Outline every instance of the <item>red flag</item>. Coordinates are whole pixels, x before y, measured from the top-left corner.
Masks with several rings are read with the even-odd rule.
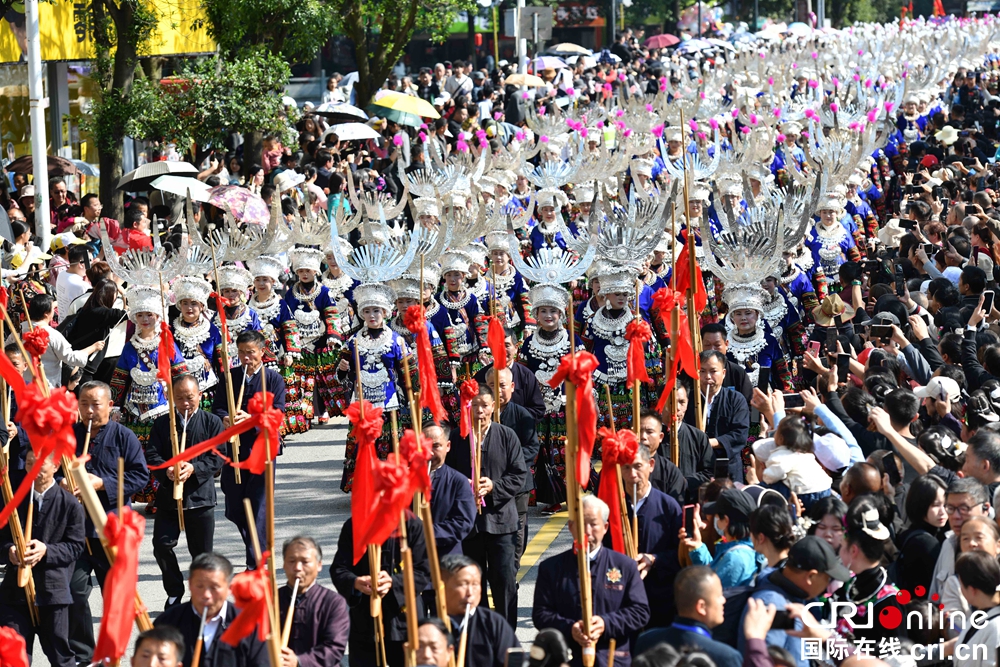
[[[417,361],[420,385],[420,407],[429,409],[435,422],[439,424],[447,418],[447,413],[442,403],[437,382],[437,376],[424,313],[423,306],[418,304],[408,308],[404,316],[404,323],[408,330],[415,334],[418,357]]]
[[[0,627],[0,667],[29,667],[29,662],[27,657],[25,640],[17,631],[12,628],[6,627]],[[5,311],[6,307],[4,304],[3,308]]]
[[[356,402],[350,405],[345,413],[352,425],[352,432],[357,445],[356,461],[351,496],[351,510],[353,530],[353,562],[357,563],[365,555],[367,544],[362,541],[363,527],[368,524],[374,503],[373,473],[377,459],[375,447],[375,442],[383,430],[382,408],[375,408],[368,402],[364,403],[364,419],[361,418],[361,405]]]
[[[586,488],[590,478],[590,460],[593,450],[596,431],[597,413],[593,389],[593,374],[600,364],[592,353],[586,351],[563,355],[555,375],[549,381],[549,386],[554,389],[567,380],[576,385],[576,413],[578,442],[577,465],[577,479],[582,488]]]
[[[502,323],[498,317],[492,316],[489,323],[487,335],[487,344],[491,351],[494,361],[493,365],[495,369],[502,369],[507,368],[508,362],[505,341],[505,335]]]
[[[699,370],[699,365],[691,337],[688,316],[681,308],[685,301],[684,294],[679,291],[672,291],[668,288],[662,288],[653,295],[654,309],[659,312],[667,330],[670,330],[670,314],[676,308],[679,314],[678,341],[671,341],[675,353],[673,367],[666,369],[666,382],[656,407],[657,412],[662,412],[673,387],[678,373],[681,368],[691,377],[696,377]]]
[[[602,445],[602,471],[597,495],[610,507],[609,526],[612,538],[612,546],[615,551],[625,553],[625,544],[622,526],[622,515],[624,510],[621,506],[621,498],[618,490],[616,465],[629,466],[633,464],[639,445],[637,437],[632,430],[621,430],[616,432],[603,426],[598,432]]]
[[[414,491],[414,480],[408,467],[404,464],[386,461],[376,461],[373,476],[374,497],[373,510],[366,526],[354,525],[356,531],[364,530],[360,541],[365,545],[372,544],[382,545],[399,526],[401,514],[411,503]]]
[[[219,639],[231,646],[236,646],[243,639],[251,635],[256,628],[258,639],[262,642],[266,641],[270,631],[268,602],[270,585],[268,567],[265,565],[255,570],[248,570],[235,576],[230,587],[236,607],[241,611]],[[267,563],[269,553],[264,553],[260,563]]]
[[[414,479],[415,490],[421,491],[426,495],[428,502],[430,499],[431,485],[428,463],[432,457],[432,442],[422,434],[418,436],[413,429],[407,429],[399,442],[400,454],[409,467]]]
[[[5,287],[0,286],[0,318],[6,319],[7,312],[7,308],[9,301],[9,293]]]
[[[17,395],[18,405],[17,420],[25,430],[36,456],[35,464],[18,487],[11,500],[0,512],[0,527],[5,526],[14,510],[29,493],[42,466],[51,454],[57,462],[62,456],[75,457],[76,439],[72,426],[78,419],[77,398],[62,387],[52,390],[49,396],[44,396],[34,381]]]
[[[116,550],[115,559],[105,579],[104,592],[104,612],[94,654],[93,661],[100,664],[117,662],[124,654],[128,646],[135,615],[135,599],[138,574],[138,550],[144,534],[145,518],[127,507],[123,507],[121,517],[113,513],[108,514],[105,534],[109,547]]]
[[[471,429],[470,405],[472,400],[478,393],[478,382],[472,378],[463,382],[460,387],[460,435],[464,438],[468,437]]]
[[[687,242],[687,230],[682,230],[681,235],[685,240],[685,244],[673,266],[677,272],[676,291],[685,293],[689,288],[693,288],[694,294],[695,308],[699,311],[695,315],[702,312],[707,307],[707,293],[701,269],[697,261],[695,263],[695,271],[693,281],[690,275],[689,253],[693,251],[692,243]]]
[[[645,345],[652,337],[652,331],[650,325],[642,319],[630,321],[626,328],[625,337],[629,342],[629,347],[627,361],[627,382],[631,388],[637,380],[644,383],[651,383],[651,379],[648,374],[645,365]]]
[[[172,383],[171,369],[175,348],[175,341],[171,330],[167,322],[161,321],[160,325],[161,329],[157,358],[157,373],[158,379],[167,384]]]

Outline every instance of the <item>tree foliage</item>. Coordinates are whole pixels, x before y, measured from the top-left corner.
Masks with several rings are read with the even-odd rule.
[[[326,43],[336,23],[330,7],[322,0],[205,0],[203,4],[207,15],[209,35],[218,43],[221,53],[226,56],[244,57],[263,48],[273,55],[298,63],[311,61]]]
[[[359,105],[366,106],[401,57],[414,32],[429,33],[434,40],[443,40],[458,11],[475,10],[476,0],[436,0],[429,2],[418,0],[329,0],[341,31],[353,42],[359,77],[355,88]]]
[[[242,58],[227,59],[214,57],[189,64],[178,77],[160,82],[143,80],[135,87],[146,104],[146,110],[133,118],[129,126],[129,135],[139,138],[175,142],[182,151],[194,144],[220,146],[231,133],[238,132],[245,135],[255,132],[282,134],[287,128],[281,97],[290,73],[289,67],[283,59],[259,50]]]

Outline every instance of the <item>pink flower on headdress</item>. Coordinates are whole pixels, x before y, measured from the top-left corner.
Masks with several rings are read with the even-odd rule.
[[[546,113],[546,108],[543,104],[543,106],[540,106],[537,112],[539,116],[544,116]]]
[[[804,138],[808,138],[810,135],[811,134],[807,131],[803,131],[802,130],[801,135]]]
[[[647,103],[645,106],[646,111],[650,113],[654,112],[654,108],[652,104]]]
[[[616,110],[616,117],[620,118],[624,116],[625,114],[624,110],[620,109]]]
[[[485,130],[479,129],[481,130],[476,131],[475,135],[477,139],[481,142],[487,142],[487,134]]]
[[[456,143],[456,149],[460,152],[468,152],[469,147],[465,140],[460,138]]]
[[[892,102],[886,102],[884,106],[885,110],[887,114],[891,112],[894,107],[894,103]]]
[[[877,119],[878,114],[877,109],[871,109],[867,114],[867,118],[869,123],[875,123]]]
[[[542,135],[539,139],[542,143],[548,143],[549,139],[546,135]]]
[[[719,125],[719,121],[714,117],[713,117],[709,119],[709,123],[710,127],[714,130],[718,130]]]
[[[696,137],[701,141],[707,140],[706,139],[706,135],[704,132],[698,131]]]
[[[815,60],[818,58],[818,53],[815,51],[814,50],[811,54],[811,58]]]
[[[750,114],[749,118],[751,125],[757,125],[758,121],[758,118],[756,114]]]
[[[855,73],[852,78],[856,82],[860,81],[860,77],[859,74]]]
[[[630,128],[626,128],[623,133],[624,138],[628,138],[632,135],[632,131]]]
[[[651,128],[651,132],[655,137],[660,138],[662,137],[664,130],[664,124],[660,124],[655,126]]]
[[[791,67],[793,69],[797,69],[797,63],[792,62]]]
[[[515,137],[517,141],[521,142],[525,140],[526,136],[525,132],[522,130],[518,130],[515,135]]]
[[[689,128],[690,128],[692,132],[694,132],[698,130],[698,126],[696,121],[692,119],[693,120],[689,120]]]
[[[776,141],[779,143],[783,143],[787,137],[783,134],[779,133],[776,137]]]
[[[403,143],[403,139],[401,135],[398,134],[393,136],[392,141],[394,145],[394,146],[398,147],[402,145]]]
[[[830,110],[835,114],[838,112],[839,108],[838,104],[835,102],[831,102],[830,105]]]
[[[740,131],[744,134],[748,134],[752,131],[751,130],[748,126],[741,126]]]
[[[835,76],[831,79],[833,86],[838,89],[840,85],[839,78]]]
[[[774,114],[775,118],[780,118],[781,114],[781,109],[776,107],[773,111],[773,116]]]
[[[807,84],[809,88],[816,89],[819,85],[818,81],[811,79],[809,79]]]
[[[427,140],[427,134],[422,131],[418,133],[418,137],[421,143],[425,143]]]
[[[774,82],[774,78],[773,76],[769,76],[767,81],[769,86],[773,86]]]
[[[735,119],[739,117],[740,111],[738,108],[733,108],[731,111],[732,118]]]
[[[569,87],[565,90],[566,94],[570,97],[574,97],[576,95],[576,91],[573,87]]]

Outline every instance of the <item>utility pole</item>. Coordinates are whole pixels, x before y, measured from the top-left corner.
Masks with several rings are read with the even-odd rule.
[[[31,150],[33,159],[35,198],[35,232],[38,237],[43,251],[49,249],[51,233],[48,190],[47,153],[47,146],[45,122],[45,109],[48,105],[48,98],[44,96],[38,5],[38,0],[24,0],[25,10],[28,58],[28,79],[30,114]]]
[[[525,6],[525,0],[518,0],[517,5],[517,13],[516,17],[517,33],[518,67],[518,71],[524,74],[527,74],[527,40],[521,31],[520,24],[523,10]]]

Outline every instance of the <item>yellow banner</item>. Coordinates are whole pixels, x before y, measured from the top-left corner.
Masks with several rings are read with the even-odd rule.
[[[38,2],[43,61],[72,61],[87,60],[94,57],[93,41],[88,25],[91,0],[56,0],[52,2]],[[149,0],[159,19],[158,26],[152,37],[148,55],[169,55],[207,53],[215,51],[216,45],[207,33],[204,14],[198,0]],[[26,44],[24,6],[18,2],[0,19],[0,63],[23,62]]]

